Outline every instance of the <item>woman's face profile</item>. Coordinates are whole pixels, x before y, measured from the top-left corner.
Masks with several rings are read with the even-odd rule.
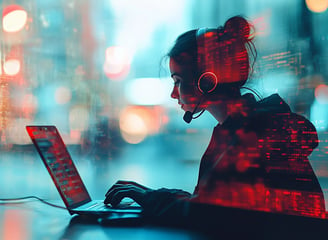
[[[183,65],[179,64],[171,57],[169,65],[172,78],[174,82],[174,86],[171,95],[172,98],[178,100],[178,103],[184,111],[193,111],[200,98],[200,93],[196,92],[195,83],[196,82],[195,77],[193,74],[192,66],[188,65]]]

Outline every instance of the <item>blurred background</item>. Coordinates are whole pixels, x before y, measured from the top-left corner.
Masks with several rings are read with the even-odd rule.
[[[328,150],[328,34],[326,24],[328,20],[328,0],[229,0],[96,0],[1,0],[0,65],[0,197],[4,198],[34,195],[49,199],[59,199],[59,195],[39,157],[33,147],[25,129],[28,124],[56,125],[63,137],[92,197],[102,199],[108,188],[119,179],[133,180],[154,188],[164,187],[181,188],[191,192],[196,184],[200,159],[207,146],[213,128],[217,123],[208,113],[188,125],[182,119],[183,113],[176,101],[169,98],[174,83],[170,78],[166,55],[178,35],[188,30],[201,27],[218,27],[233,15],[243,15],[255,25],[255,43],[258,55],[248,87],[256,90],[264,97],[278,92],[294,111],[307,117],[316,127],[319,134],[320,144],[310,157],[311,163],[327,196],[328,163],[326,158]]]

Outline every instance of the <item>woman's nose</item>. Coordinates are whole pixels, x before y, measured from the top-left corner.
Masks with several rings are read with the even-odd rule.
[[[171,93],[171,98],[176,99],[178,99],[179,95],[178,91],[178,87],[176,86],[175,85]]]

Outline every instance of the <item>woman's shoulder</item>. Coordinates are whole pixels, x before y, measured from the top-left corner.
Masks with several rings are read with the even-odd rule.
[[[242,96],[244,103],[245,101],[246,111],[234,114],[229,116],[222,125],[217,126],[216,128],[221,128],[228,129],[233,131],[240,128],[252,128],[252,130],[267,128],[280,123],[281,119],[291,114],[291,110],[289,106],[278,94],[274,94],[260,100],[261,101],[256,101],[254,96],[249,93]]]
[[[290,125],[290,127],[304,127],[311,128],[315,129],[313,125],[306,117],[296,113],[292,111],[289,105],[277,94],[273,94],[259,101],[254,104],[252,110],[249,115],[249,120],[259,123],[258,127],[263,125],[267,127],[277,125],[277,127],[281,125]]]
[[[278,94],[274,94],[256,103],[253,111],[248,120],[248,129],[255,132],[260,136],[280,142],[285,145],[287,142],[294,147],[302,147],[312,150],[318,146],[318,138],[316,129],[314,126],[306,117],[291,111],[290,107],[288,105]]]

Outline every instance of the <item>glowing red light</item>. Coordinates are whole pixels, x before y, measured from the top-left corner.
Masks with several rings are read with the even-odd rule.
[[[5,32],[11,32],[9,33],[17,32],[23,29],[27,21],[27,13],[21,6],[17,5],[10,5],[3,9],[2,20],[2,25]]]

